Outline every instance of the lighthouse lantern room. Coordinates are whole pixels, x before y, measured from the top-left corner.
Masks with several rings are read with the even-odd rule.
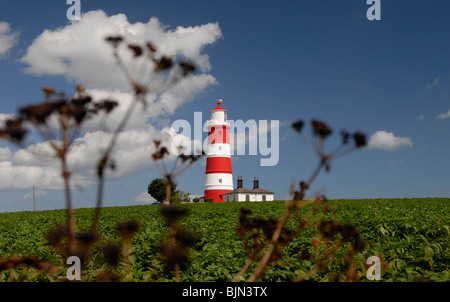
[[[208,130],[208,136],[206,172],[206,176],[204,190],[204,200],[212,199],[213,202],[224,202],[224,194],[232,190],[233,190],[233,184],[231,160],[231,154],[229,134],[230,125],[227,121],[227,111],[221,107],[222,100],[218,100],[217,105],[210,113],[210,119],[207,124]]]

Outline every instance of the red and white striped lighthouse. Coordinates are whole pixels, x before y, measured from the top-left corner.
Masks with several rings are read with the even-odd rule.
[[[204,196],[204,200],[211,199],[215,202],[224,202],[224,194],[232,190],[233,190],[232,168],[231,161],[231,154],[229,134],[230,127],[227,121],[227,111],[221,107],[222,100],[218,100],[217,107],[210,112],[210,119],[207,124],[208,130],[208,137],[206,173]]]

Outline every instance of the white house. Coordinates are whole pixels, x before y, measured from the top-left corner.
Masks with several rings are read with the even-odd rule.
[[[254,177],[254,184],[252,190],[244,188],[243,185],[243,181],[242,177],[238,177],[237,184],[237,189],[228,192],[224,194],[224,201],[227,202],[236,201],[240,202],[247,201],[255,202],[264,201],[274,201],[274,192],[259,188],[259,179]]]

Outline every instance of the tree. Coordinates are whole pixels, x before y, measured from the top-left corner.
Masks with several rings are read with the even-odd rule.
[[[148,194],[152,196],[154,198],[159,202],[161,202],[165,201],[166,197],[166,191],[168,183],[168,181],[164,178],[156,178],[152,180],[152,181],[148,186]],[[175,196],[178,192],[176,187],[177,187],[175,183],[171,182],[171,196]]]

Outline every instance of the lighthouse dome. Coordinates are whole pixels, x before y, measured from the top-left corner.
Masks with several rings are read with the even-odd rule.
[[[221,100],[218,100],[217,105],[217,107],[210,111],[210,120],[215,123],[226,123],[227,119],[227,110],[221,107]]]

